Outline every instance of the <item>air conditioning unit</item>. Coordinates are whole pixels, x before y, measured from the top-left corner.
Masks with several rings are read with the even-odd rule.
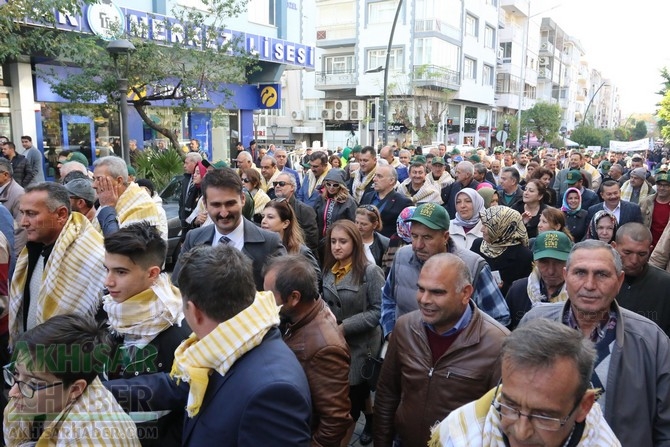
[[[546,42],[542,42],[544,43],[541,43],[540,49],[543,50],[547,50],[548,48],[548,43]]]
[[[359,100],[351,100],[349,106],[349,118],[352,120],[360,120],[364,118],[366,114],[366,109],[365,111],[366,106],[365,101]]]
[[[349,101],[335,101],[334,110],[334,118],[337,120],[349,120]]]
[[[301,111],[293,111],[291,114],[292,119],[298,121],[302,121],[304,118],[304,113]]]
[[[504,49],[502,48],[498,48],[497,53],[497,58],[499,59],[503,59],[504,57]]]
[[[332,120],[334,117],[334,110],[332,109],[323,109],[321,113],[321,118],[325,120]]]
[[[539,57],[538,59],[540,67],[541,66],[545,66],[549,65],[549,58],[547,57]]]

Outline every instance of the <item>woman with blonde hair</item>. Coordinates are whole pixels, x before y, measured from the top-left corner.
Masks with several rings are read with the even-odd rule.
[[[373,205],[360,205],[356,211],[355,223],[361,235],[365,249],[365,253],[368,260],[382,268],[382,259],[384,254],[388,248],[390,239],[384,236],[380,232],[383,227],[380,211]]]
[[[272,199],[260,188],[261,182],[260,173],[254,169],[250,168],[242,171],[241,179],[245,188],[247,189],[253,200],[254,204],[253,221],[258,224],[262,221],[262,213],[266,204]]]

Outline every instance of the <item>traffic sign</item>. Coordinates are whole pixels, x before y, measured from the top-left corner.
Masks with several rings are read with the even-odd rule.
[[[496,139],[499,141],[504,143],[508,138],[508,134],[506,131],[502,130],[501,130],[496,133]]]

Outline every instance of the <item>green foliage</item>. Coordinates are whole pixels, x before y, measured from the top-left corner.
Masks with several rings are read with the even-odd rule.
[[[161,191],[175,175],[183,173],[183,164],[182,159],[179,153],[173,149],[167,150],[162,152],[147,148],[139,153],[135,159],[135,164],[137,172],[137,178],[147,178],[152,180],[155,186],[157,191]]]
[[[648,132],[646,124],[644,121],[638,121],[635,126],[635,127],[632,132],[632,139],[634,140],[638,140],[647,137]]]
[[[613,136],[611,132],[588,125],[580,125],[571,133],[570,139],[583,146],[596,146],[609,147],[609,141]]]
[[[558,136],[558,132],[561,124],[561,107],[557,104],[552,104],[544,102],[538,102],[529,110],[522,112],[521,121],[521,131],[527,127],[537,136],[538,140],[542,142],[553,139]],[[534,122],[530,123],[531,118]]]
[[[670,89],[665,94],[659,105],[660,107],[657,113],[658,117],[666,122],[670,122]],[[665,141],[670,141],[670,126],[666,125],[661,128],[661,136]]]

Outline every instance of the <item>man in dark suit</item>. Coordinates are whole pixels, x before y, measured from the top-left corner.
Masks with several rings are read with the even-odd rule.
[[[147,374],[124,380],[115,380],[104,383],[127,410],[136,411],[140,409],[155,411],[186,408],[187,413],[181,441],[181,446],[286,446],[309,447],[311,438],[311,401],[308,382],[297,358],[282,340],[278,326],[280,319],[273,294],[255,292],[251,261],[229,245],[215,247],[199,246],[184,255],[181,288],[185,318],[194,335],[182,343],[176,352],[171,374],[165,373]]]
[[[376,206],[379,210],[381,215],[383,227],[380,233],[389,238],[396,233],[396,221],[401,211],[405,208],[413,205],[413,201],[394,190],[397,182],[397,170],[391,166],[387,165],[378,165],[373,181],[373,186],[374,190],[365,193],[361,201],[361,205],[370,204]]]
[[[601,196],[604,201],[588,208],[588,216],[587,216],[589,223],[597,212],[604,209],[614,214],[616,218],[619,227],[629,222],[633,222],[644,223],[639,205],[629,202],[620,200],[620,187],[617,181],[609,180],[602,184],[602,189]]]
[[[296,184],[296,190],[299,190],[301,185],[300,181],[300,177],[297,171],[293,169],[289,166],[288,154],[286,150],[281,148],[275,150],[275,154],[274,156],[277,162],[277,169],[282,172],[291,174],[295,178]]]
[[[263,290],[263,282],[262,269],[268,258],[287,253],[276,233],[261,229],[242,216],[242,210],[246,200],[241,179],[232,168],[224,168],[208,173],[203,180],[201,186],[207,211],[214,224],[191,230],[186,237],[172,274],[173,284],[178,285],[180,272],[182,265],[182,256],[192,248],[199,245],[211,245],[228,244],[239,250],[250,258],[253,263],[253,272],[257,290]]]
[[[316,214],[313,208],[296,199],[295,194],[297,187],[294,177],[289,173],[282,172],[276,179],[274,183],[275,194],[277,198],[282,198],[286,199],[293,209],[296,215],[296,218],[303,232],[306,245],[315,253],[317,248],[319,239],[318,230],[316,219]]]
[[[179,209],[178,213],[182,229],[182,241],[191,227],[192,226],[186,222],[186,218],[190,216],[197,203],[198,197],[198,191],[192,181],[192,177],[193,173],[196,168],[198,163],[202,161],[202,156],[196,152],[190,152],[185,156],[183,166],[184,172],[181,187],[181,192],[179,202]]]

